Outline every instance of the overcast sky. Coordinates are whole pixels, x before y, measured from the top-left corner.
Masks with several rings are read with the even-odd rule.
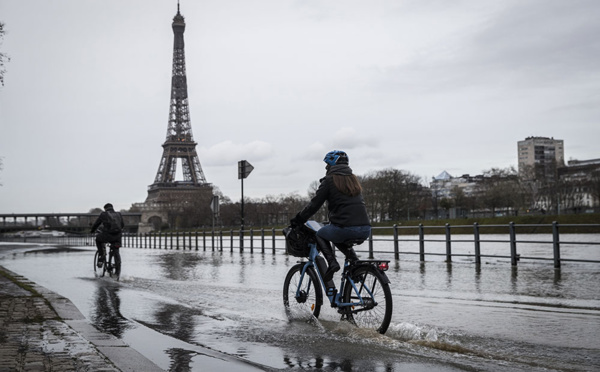
[[[237,174],[237,161],[247,160],[256,168],[244,182],[244,196],[253,198],[292,193],[306,194],[311,183],[324,175],[323,154],[333,149],[347,150],[354,173],[361,175],[388,168],[401,169],[421,177],[425,183],[445,170],[455,176],[517,165],[517,141],[533,135],[564,139],[566,159],[600,159],[600,0],[518,0],[512,1],[380,0],[180,0],[187,27],[184,33],[191,123],[200,161],[207,180],[236,202],[242,193]],[[173,43],[171,24],[177,9],[177,0],[0,0],[0,19],[7,31],[0,49],[12,58],[6,65],[5,86],[0,88],[0,153],[4,168],[0,173],[0,213],[84,212],[110,201],[119,209],[128,209],[132,203],[144,201],[158,169],[168,122]]]

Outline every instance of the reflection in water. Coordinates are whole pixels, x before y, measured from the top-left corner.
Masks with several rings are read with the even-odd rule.
[[[240,255],[240,262],[239,279],[239,283],[245,283],[246,271],[246,265],[247,267],[246,261],[245,263],[246,258],[243,254],[241,257]]]
[[[171,358],[171,363],[169,367],[169,372],[187,372],[192,371],[191,365],[192,359],[197,354],[196,352],[179,348],[172,348],[165,351]]]
[[[196,324],[194,317],[203,315],[201,311],[175,304],[163,304],[153,313],[157,323],[147,325],[162,333],[164,333],[186,342],[193,343],[194,337],[194,331]]]
[[[561,290],[562,284],[561,286],[562,276],[560,268],[556,268],[555,270],[554,268],[554,282],[553,280],[555,290]]]
[[[426,275],[425,277],[426,271],[426,267],[425,262],[420,262],[419,269],[419,275],[421,283],[421,288],[426,288]]]
[[[163,270],[164,275],[169,279],[174,280],[189,280],[194,278],[194,273],[195,269],[204,259],[202,256],[194,254],[182,254],[178,252],[176,253],[171,253],[158,256],[158,264]]]
[[[510,277],[511,287],[512,293],[518,293],[518,267],[516,266],[511,266],[511,279]]]
[[[319,355],[314,357],[308,357],[285,355],[283,359],[284,364],[289,368],[295,370],[317,370],[338,371],[347,372],[363,370],[372,370],[391,371],[395,370],[394,363],[386,362],[377,363],[372,360],[369,361],[344,358],[337,361]]]
[[[452,262],[448,262],[446,263],[447,279],[447,283],[446,281],[447,288],[448,290],[452,290],[452,271],[453,267]]]
[[[29,255],[33,255],[35,256],[39,254],[49,254],[64,253],[77,252],[86,251],[85,249],[75,248],[68,246],[57,245],[49,248],[29,250],[21,253],[25,256]]]
[[[216,252],[211,256],[212,258],[210,267],[211,273],[211,279],[214,281],[218,281],[220,277],[222,260],[223,258],[223,253],[221,252]]]
[[[284,358],[284,363],[290,368],[295,368],[301,370],[306,370],[321,369],[326,366],[325,360],[322,356],[318,356],[314,358],[308,360],[304,358],[296,356],[292,356],[286,355]]]
[[[122,338],[124,331],[133,327],[132,323],[123,316],[120,311],[119,285],[111,281],[102,281],[97,281],[98,285],[96,292],[94,307],[91,317],[92,324],[98,329],[103,332],[111,334],[118,338]]]
[[[144,323],[148,327],[152,328],[161,333],[169,335],[183,341],[194,344],[194,340],[195,330],[197,325],[194,319],[195,317],[203,315],[201,311],[175,304],[163,304],[153,313],[156,320],[154,324]],[[179,348],[174,348],[166,350],[171,359],[170,372],[185,372],[192,371],[191,363],[194,356],[198,354],[197,352]]]
[[[481,293],[481,283],[482,279],[481,274],[481,265],[476,265],[474,282],[475,286],[475,289],[476,293]]]

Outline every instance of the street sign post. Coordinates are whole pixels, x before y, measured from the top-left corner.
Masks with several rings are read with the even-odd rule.
[[[244,193],[243,180],[251,173],[254,168],[247,160],[242,160],[238,162],[238,177],[241,181],[241,220],[240,243],[240,251],[243,251],[243,242],[244,220]]]
[[[212,224],[212,246],[214,250],[215,244],[214,245],[215,233],[215,221],[218,217],[220,209],[219,202],[219,196],[215,194],[212,198],[211,202],[210,207],[213,213]]]
[[[249,173],[250,174],[254,168],[248,161],[244,160],[238,162],[238,179],[242,180],[248,177]]]
[[[218,195],[214,195],[211,201],[210,207],[214,215],[218,215],[220,211],[219,198],[219,196]]]

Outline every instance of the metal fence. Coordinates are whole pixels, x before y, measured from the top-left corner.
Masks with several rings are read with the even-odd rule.
[[[600,233],[600,224],[566,224],[560,225],[556,222],[549,224],[526,224],[519,225],[511,222],[507,225],[480,225],[476,222],[472,225],[457,225],[431,226],[403,227],[395,225],[391,227],[394,237],[374,239],[372,234],[369,240],[369,257],[372,258],[374,252],[373,247],[373,240],[392,242],[394,259],[399,260],[401,254],[410,255],[419,255],[419,261],[425,261],[426,256],[445,256],[445,262],[452,262],[452,257],[470,257],[480,266],[482,258],[503,258],[510,259],[511,265],[516,266],[520,260],[552,260],[555,268],[560,268],[562,262],[577,262],[600,263],[600,260],[586,259],[561,258],[561,245],[580,245],[593,246],[600,250],[600,241],[572,241],[568,239],[569,234],[562,234],[567,240],[561,240],[560,230],[566,228],[586,228],[597,229]],[[517,246],[522,244],[539,244],[552,246],[552,257],[545,257],[523,256],[518,253]],[[526,230],[530,230],[534,227],[551,229],[551,239],[543,240],[538,239],[534,240],[519,239],[517,233],[517,227]],[[482,243],[497,243],[506,244],[509,248],[508,254],[504,255],[492,254],[483,254],[481,249]],[[486,234],[482,234],[481,230],[492,228],[506,229],[508,237],[503,239],[486,239]],[[474,251],[472,254],[460,253],[453,253],[453,243],[471,243]],[[445,243],[445,249],[443,253],[426,251],[426,243]],[[454,238],[452,231],[457,229],[472,229],[472,239],[464,239],[464,232],[460,238]],[[411,242],[418,247],[418,251],[403,251],[399,249],[400,242]],[[399,232],[404,229],[418,230],[415,238],[402,238]],[[389,227],[373,228],[375,235],[378,230],[390,229]],[[543,236],[549,234],[535,234],[535,236]],[[598,236],[596,233],[589,236]],[[444,238],[439,238],[441,234]]]
[[[560,233],[561,230],[588,228],[600,232],[600,224],[566,224],[562,225],[558,223],[534,225],[519,225],[511,222],[507,225],[480,225],[476,223],[472,225],[419,226],[402,226],[374,227],[371,235],[366,243],[356,248],[357,253],[366,253],[370,259],[377,255],[393,255],[395,260],[400,260],[402,255],[418,255],[420,261],[424,262],[428,256],[444,256],[446,262],[452,262],[454,258],[467,257],[479,266],[484,258],[510,259],[511,265],[516,266],[521,260],[532,260],[553,261],[554,268],[560,268],[562,262],[600,263],[600,260],[583,258],[561,258],[561,245],[584,245],[596,249],[600,249],[599,233],[589,235],[598,241],[573,241],[568,238],[570,234]],[[254,252],[275,254],[279,251],[286,254],[286,244],[281,229],[262,229],[242,230],[214,230],[163,232],[140,234],[123,234],[122,247],[149,249],[221,251]],[[6,234],[0,237],[0,241],[67,245],[72,246],[95,245],[94,235],[45,236],[41,237],[13,236]],[[531,244],[552,245],[552,254],[544,257],[536,256],[524,256],[518,253],[518,247]],[[516,233],[518,229],[530,230],[534,228],[544,228],[552,233],[533,235],[551,238],[529,240]],[[482,254],[482,244],[497,243],[506,246],[507,254]],[[505,237],[492,239],[481,231],[492,228],[506,230]],[[453,247],[457,244],[472,244],[473,253],[454,252]],[[443,252],[432,250],[431,246],[442,244],[446,247]],[[464,233],[465,229],[472,230],[468,235]],[[461,231],[461,234],[453,234],[453,231]]]

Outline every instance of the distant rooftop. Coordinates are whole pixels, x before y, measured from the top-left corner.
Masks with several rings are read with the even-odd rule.
[[[445,170],[436,177],[434,177],[434,179],[439,180],[448,180],[454,178]]]
[[[568,162],[568,166],[578,166],[589,165],[600,164],[600,157],[599,159],[579,160],[569,160]]]

